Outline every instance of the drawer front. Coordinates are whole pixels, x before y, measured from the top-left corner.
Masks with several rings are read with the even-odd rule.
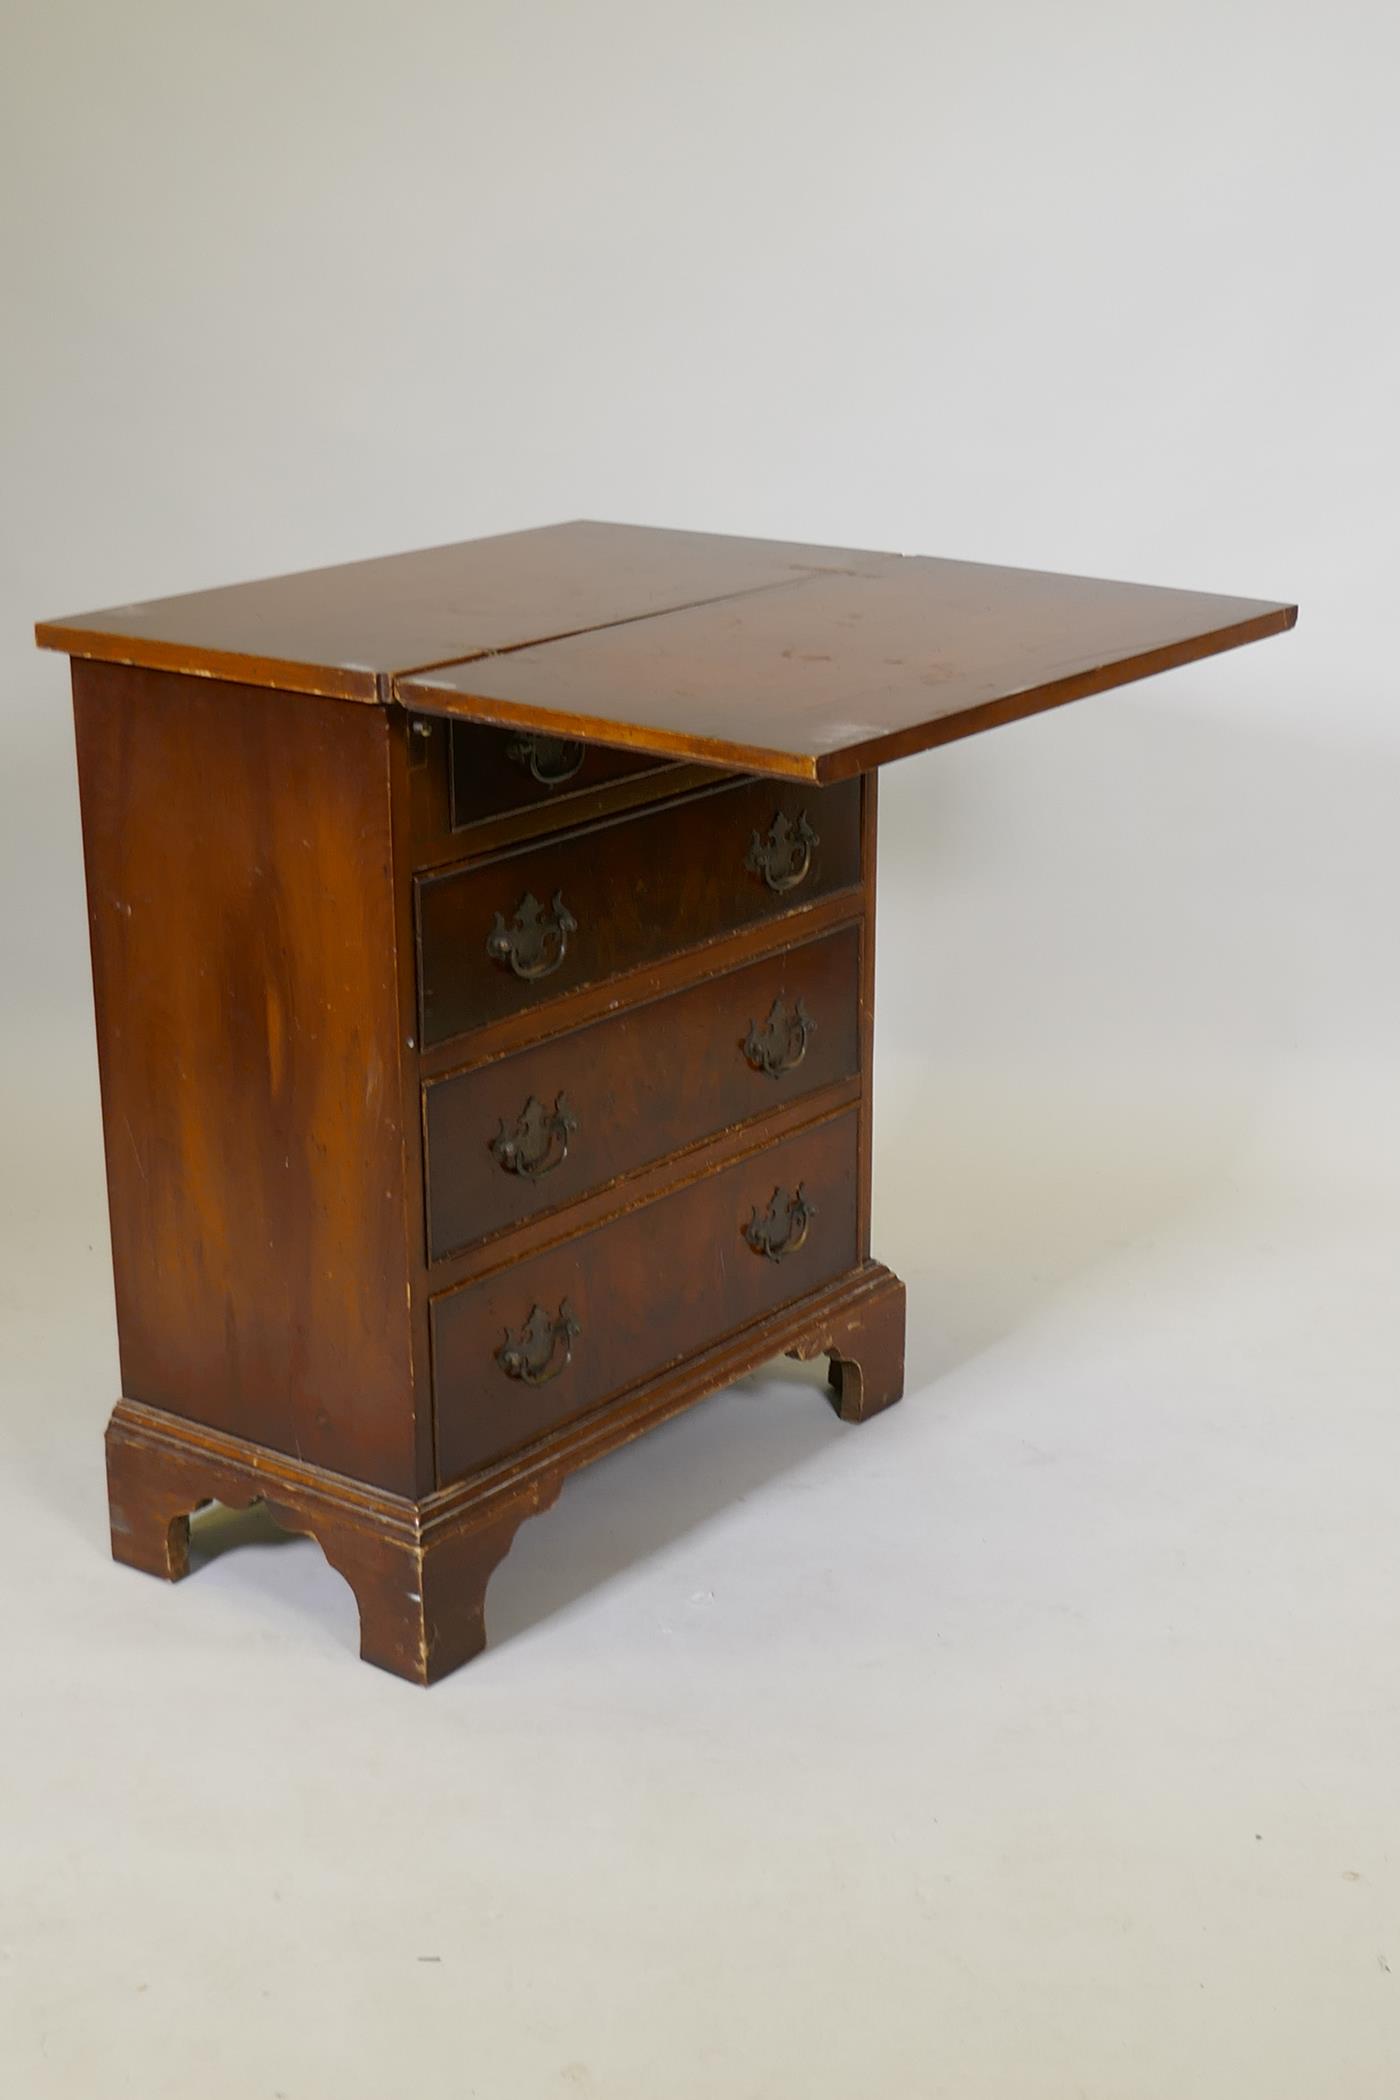
[[[654,756],[517,731],[453,722],[448,725],[450,825],[460,831],[487,819],[543,804],[567,803],[569,797],[636,774],[671,774],[675,766]]]
[[[700,788],[713,787],[724,777],[713,769],[589,745],[562,752],[526,746],[524,734],[415,713],[406,725],[412,862],[418,873],[460,863],[467,854],[487,858],[533,841]]]
[[[440,1476],[444,1484],[515,1450],[729,1332],[853,1268],[858,1260],[858,1120],[854,1112],[797,1135],[530,1259],[438,1298],[432,1304],[434,1386]]]
[[[555,997],[854,884],[860,879],[860,780],[824,789],[758,780],[665,805],[466,868],[417,878],[421,1039],[427,1047]]]
[[[859,1070],[859,929],[851,926],[474,1070],[440,1079],[425,1088],[428,1256],[436,1260],[511,1225],[551,1210],[673,1151],[854,1074]]]

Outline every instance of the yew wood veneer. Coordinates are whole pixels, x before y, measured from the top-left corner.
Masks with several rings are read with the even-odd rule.
[[[485,1586],[523,1518],[551,1502],[568,1473],[775,1355],[827,1356],[840,1414],[861,1421],[902,1394],[905,1291],[869,1252],[876,769],[880,763],[1291,627],[1292,606],[859,551],[579,522],[43,623],[38,641],[71,655],[123,1390],[107,1436],[113,1554],[170,1580],[186,1572],[192,1510],[261,1500],[284,1526],[313,1534],[356,1592],[365,1658],[423,1683],[482,1648]]]

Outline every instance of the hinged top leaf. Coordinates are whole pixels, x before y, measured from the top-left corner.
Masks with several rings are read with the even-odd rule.
[[[581,521],[41,623],[39,643],[77,655],[390,705],[793,779],[827,781],[1278,632],[1294,624],[1294,605],[963,562]]]

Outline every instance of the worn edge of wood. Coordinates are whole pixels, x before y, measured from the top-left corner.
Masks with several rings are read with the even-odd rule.
[[[312,659],[283,659],[263,656],[254,651],[232,651],[85,626],[81,615],[37,621],[34,628],[35,646],[89,660],[115,663],[132,668],[176,671],[183,674],[360,702],[403,705],[393,687],[398,680],[578,638],[590,633],[795,586],[816,572],[806,567],[792,575],[771,577],[765,582],[512,641],[465,648],[449,657],[404,666],[329,664]],[[250,586],[282,578],[254,579]],[[176,594],[172,601],[204,592]],[[237,591],[241,585],[215,587]]]
[[[164,671],[240,685],[271,688],[374,705],[383,699],[379,675],[370,667],[331,667],[158,641],[65,625],[61,620],[35,623],[35,641],[38,648],[58,651],[77,658],[140,669]]]
[[[804,784],[819,784],[845,776],[821,771],[827,760],[683,732],[618,722],[579,713],[458,692],[442,686],[414,685],[398,674],[391,683],[392,699],[415,714],[467,721],[483,726],[525,730],[628,751],[636,750],[674,761],[688,760],[720,771],[780,778]],[[487,657],[467,658],[463,662],[498,661],[516,651],[501,651]]]
[[[486,1468],[416,1499],[404,1498],[125,1396],[116,1403],[107,1427],[108,1441],[170,1453],[193,1465],[236,1476],[249,1496],[310,1520],[319,1516],[414,1549],[437,1543],[459,1528],[471,1528],[523,1501],[539,1509],[551,1502],[565,1478],[800,1343],[819,1354],[828,1333],[904,1285],[883,1264],[872,1261],[732,1332],[720,1341],[615,1394],[595,1409]]]
[[[1226,652],[1294,628],[1298,606],[1281,604],[1252,619],[1118,659],[980,705],[927,725],[919,725],[851,745],[819,763],[818,777],[823,784],[1002,726]]]
[[[393,698],[415,712],[469,720],[495,727],[518,728],[672,758],[688,758],[714,767],[807,783],[832,784],[880,765],[952,742],[1287,631],[1296,624],[1298,606],[1281,604],[1251,618],[1097,665],[933,720],[882,733],[826,753],[797,752],[627,723],[466,693],[396,674],[392,682]]]

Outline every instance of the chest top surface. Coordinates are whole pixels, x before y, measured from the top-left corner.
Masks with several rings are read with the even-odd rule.
[[[78,656],[429,711],[801,780],[829,780],[1284,630],[1297,616],[1289,604],[921,557],[580,521],[41,622],[39,644]]]

